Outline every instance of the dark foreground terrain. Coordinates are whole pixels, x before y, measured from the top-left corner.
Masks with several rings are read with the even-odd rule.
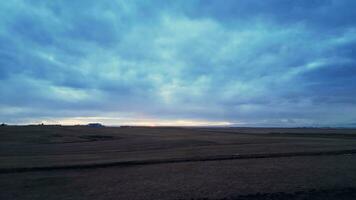
[[[356,199],[356,129],[327,129],[229,128],[158,128],[136,127],[115,128],[109,127],[99,128],[79,126],[0,126],[0,199],[143,199],[240,199],[245,200],[278,199]]]

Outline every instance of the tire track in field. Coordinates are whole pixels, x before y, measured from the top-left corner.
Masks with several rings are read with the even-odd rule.
[[[122,161],[102,163],[77,164],[69,165],[46,166],[36,167],[29,167],[7,168],[0,168],[0,174],[9,173],[34,172],[46,171],[59,170],[82,169],[90,169],[112,167],[125,167],[143,165],[163,164],[170,163],[196,162],[217,161],[229,160],[248,159],[278,158],[292,157],[313,156],[324,156],[347,155],[352,155],[356,154],[356,149],[352,149],[348,150],[328,151],[301,152],[276,153],[256,154],[243,154],[227,155],[209,156],[182,158],[153,159],[149,160],[142,160]]]

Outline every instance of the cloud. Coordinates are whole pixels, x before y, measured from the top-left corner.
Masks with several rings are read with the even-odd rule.
[[[139,119],[162,124],[184,122],[188,124],[224,123],[240,125],[292,126],[313,125],[336,126],[353,123],[355,119],[355,65],[356,23],[351,1],[321,0],[288,2],[277,0],[265,2],[257,1],[155,1],[29,1],[13,0],[0,5],[0,90],[0,120],[13,123],[26,123],[40,120],[66,122],[70,119],[97,117],[111,124],[118,124]]]

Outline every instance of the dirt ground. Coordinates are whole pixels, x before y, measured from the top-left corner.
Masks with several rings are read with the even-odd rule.
[[[356,199],[356,129],[316,129],[296,128],[292,129],[270,128],[188,128],[166,127],[153,128],[143,127],[128,127],[124,128],[114,127],[96,128],[80,126],[9,126],[0,128],[0,199],[155,199]]]

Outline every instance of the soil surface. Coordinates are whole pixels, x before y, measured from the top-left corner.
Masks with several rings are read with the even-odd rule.
[[[97,128],[81,126],[6,126],[0,128],[0,199],[162,199],[259,199],[356,199],[356,129],[335,129],[295,128],[291,129],[271,128],[219,128],[139,127],[107,127]]]

